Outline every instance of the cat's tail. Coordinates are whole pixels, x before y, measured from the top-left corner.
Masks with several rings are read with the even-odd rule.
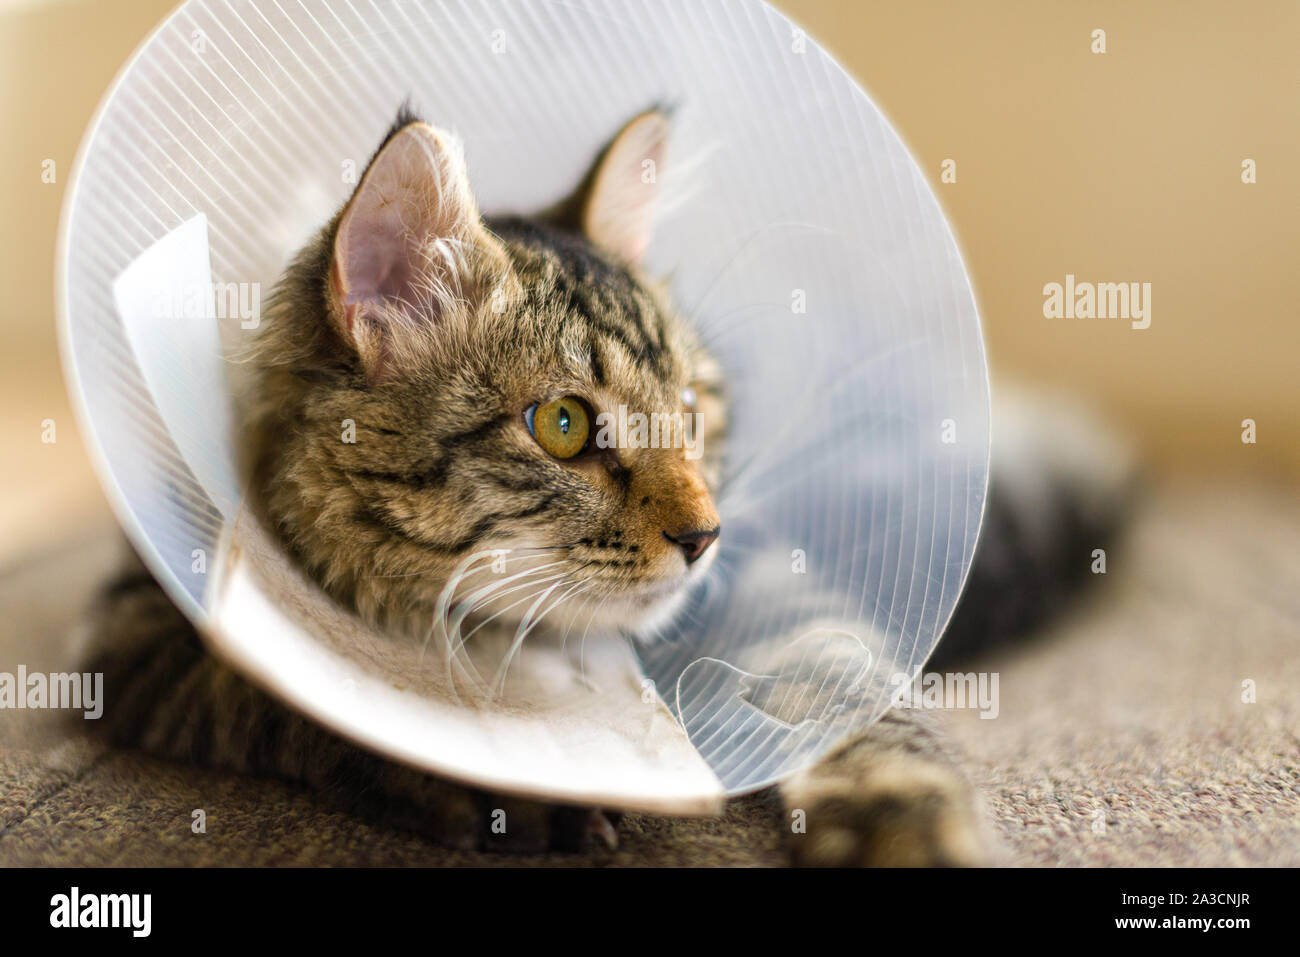
[[[1135,459],[1128,445],[1093,416],[1065,399],[1023,390],[1010,390],[994,395],[990,481],[983,526],[967,584],[951,622],[928,666],[939,670],[963,664],[999,645],[1025,638],[1069,605],[1104,569],[1112,548],[1118,546],[1140,486]]]

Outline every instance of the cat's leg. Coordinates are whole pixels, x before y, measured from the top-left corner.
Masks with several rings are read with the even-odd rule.
[[[873,725],[854,734],[810,768],[797,773],[779,787],[792,862],[799,865],[842,866],[974,866],[991,862],[991,841],[984,829],[974,790],[930,714],[891,708]]]
[[[90,614],[87,670],[104,673],[104,714],[95,727],[116,745],[137,748],[164,759],[286,779],[307,787],[335,805],[383,822],[422,833],[447,846],[525,852],[611,846],[617,839],[609,817],[591,809],[553,806],[487,794],[384,759],[354,745],[278,702],[208,654],[191,625],[134,555],[129,566],[105,590]]]
[[[887,706],[878,720],[864,729],[851,727],[857,714],[872,712],[894,697],[887,670],[871,667],[879,659],[883,642],[871,632],[859,638],[856,625],[825,620],[802,626],[800,635],[756,643],[745,662],[754,678],[743,692],[750,704],[793,730],[813,724],[826,739],[839,742],[829,753],[782,784],[779,791],[792,861],[797,864],[843,866],[917,866],[972,865],[987,862],[991,843],[986,838],[974,791],[962,773],[958,756],[938,727],[942,715]]]

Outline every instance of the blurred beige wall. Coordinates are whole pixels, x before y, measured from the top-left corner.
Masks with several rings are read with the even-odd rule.
[[[1295,45],[1300,37],[1300,5],[1292,0],[1155,3],[1112,2],[787,0],[778,3],[857,76],[909,144],[952,219],[976,287],[995,373],[1069,389],[1100,404],[1130,428],[1157,462],[1188,469],[1239,469],[1276,474],[1300,470],[1300,332],[1297,327],[1300,298],[1300,84]],[[0,433],[5,465],[0,487],[0,525],[13,535],[48,523],[65,502],[96,498],[59,378],[53,327],[53,250],[61,199],[79,138],[99,97],[138,41],[174,6],[167,0],[0,0],[0,175],[4,229],[0,236],[0,316],[9,337],[0,355]],[[1152,326],[1140,332],[1117,320],[1043,318],[1043,286],[1069,273],[1083,281],[1152,283]],[[1248,416],[1258,421],[1259,445],[1242,446],[1239,423]],[[39,442],[44,418],[57,420],[58,443]],[[1107,53],[1090,53],[1093,29],[1106,30]],[[1258,183],[1241,183],[1241,163],[1256,160]],[[940,183],[944,160],[956,161],[956,183]],[[57,182],[40,182],[45,159],[57,163]]]
[[[0,361],[0,562],[58,535],[73,533],[86,522],[103,520],[102,499],[92,475],[62,382],[54,324],[54,247],[63,194],[80,138],[101,95],[136,45],[173,5],[167,0],[0,0],[0,224],[0,289],[0,323],[6,334]],[[56,441],[50,445],[42,441],[45,420],[54,420]],[[55,183],[42,182],[43,162],[55,161]]]
[[[1144,2],[1008,0],[892,3],[862,0],[787,0],[778,4],[855,74],[892,121],[930,177],[958,236],[978,295],[993,372],[1062,387],[1093,399],[1138,434],[1149,454],[1163,463],[1197,469],[1300,470],[1300,3],[1290,0]],[[1044,284],[1064,283],[1067,272],[1089,282],[1151,282],[1152,322],[1144,331],[1115,320],[1043,318]],[[1258,445],[1242,445],[1240,422],[1249,417],[1258,423]],[[956,160],[957,183],[940,183],[941,163]],[[1091,53],[1093,29],[1105,30],[1107,53]],[[1256,160],[1257,183],[1242,183],[1242,161]]]

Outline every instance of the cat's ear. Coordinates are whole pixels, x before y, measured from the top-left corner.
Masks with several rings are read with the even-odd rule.
[[[369,375],[374,376],[389,359],[402,356],[411,340],[428,340],[429,327],[476,296],[475,250],[493,242],[486,232],[470,189],[463,155],[455,140],[422,122],[409,122],[392,132],[370,164],[337,223],[329,279],[331,309],[337,330],[356,351]]]
[[[602,153],[573,197],[557,209],[556,215],[566,226],[580,231],[597,246],[620,261],[634,265],[640,263],[648,249],[670,129],[669,114],[660,110],[651,110],[634,118],[619,132]]]

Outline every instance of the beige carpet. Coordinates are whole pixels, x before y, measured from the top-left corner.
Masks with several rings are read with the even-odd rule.
[[[1008,863],[1031,865],[1299,865],[1300,857],[1300,506],[1294,493],[1228,485],[1203,487],[1165,486],[1152,494],[1125,549],[1108,555],[1108,573],[1086,603],[1036,643],[985,666],[1000,673],[1000,716],[993,721],[955,712],[949,722],[966,749]],[[632,818],[624,822],[621,847],[615,855],[524,858],[454,854],[414,837],[351,819],[284,785],[157,763],[137,755],[108,751],[51,712],[0,711],[0,864],[145,865],[370,865],[606,863],[639,865],[778,864],[783,858],[768,812],[753,801],[739,803],[721,820],[681,821]],[[82,602],[115,558],[115,533],[103,518],[92,530],[0,569],[0,671],[58,671],[70,667],[73,623]],[[207,814],[207,833],[191,833],[191,813],[201,807]],[[1244,681],[1254,681],[1256,702],[1242,702]]]

